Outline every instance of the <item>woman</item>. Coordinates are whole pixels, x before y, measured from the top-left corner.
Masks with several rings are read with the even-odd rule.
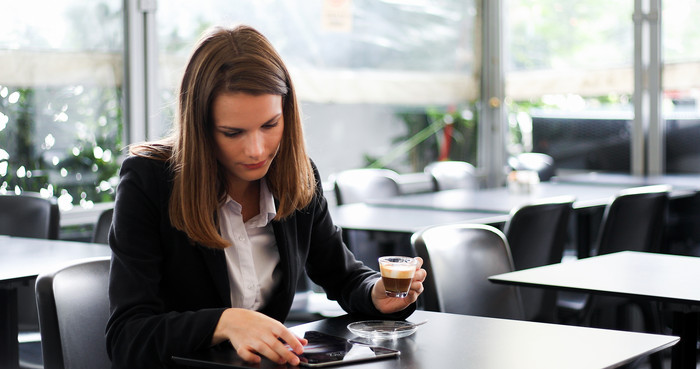
[[[262,35],[250,27],[241,26],[233,29],[216,29],[201,40],[190,58],[181,84],[175,133],[163,141],[136,145],[122,165],[109,244],[113,251],[109,288],[111,316],[107,326],[108,352],[115,368],[172,367],[171,356],[230,342],[244,360],[258,363],[261,355],[281,364],[297,365],[306,340],[293,335],[281,322],[287,317],[300,275],[305,272],[348,312],[400,319],[412,314],[426,274],[419,264],[408,298],[388,298],[379,275],[356,260],[343,244],[339,230],[333,224],[323,195],[318,172],[305,152],[299,109],[290,76],[279,55]]]

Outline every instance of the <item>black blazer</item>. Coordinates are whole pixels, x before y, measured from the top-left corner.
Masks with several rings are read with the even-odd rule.
[[[113,252],[110,274],[109,294],[111,315],[106,330],[108,352],[115,368],[142,368],[175,367],[170,358],[175,354],[181,354],[208,347],[220,315],[230,304],[230,290],[224,252],[191,243],[186,235],[171,226],[168,211],[173,175],[166,162],[134,156],[125,159],[121,169],[109,242]],[[318,184],[315,198],[309,206],[284,220],[272,222],[279,253],[283,278],[270,301],[259,311],[282,322],[289,312],[299,278],[305,268],[312,281],[324,288],[329,298],[337,301],[347,312],[375,316],[381,315],[371,303],[371,289],[379,274],[356,260],[343,243],[340,230],[332,222],[321,187],[318,171],[314,168]],[[414,312],[415,305],[388,318],[402,319]]]

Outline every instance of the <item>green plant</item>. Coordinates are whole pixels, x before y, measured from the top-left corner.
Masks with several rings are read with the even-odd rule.
[[[470,104],[464,107],[453,106],[447,107],[429,107],[421,111],[402,111],[397,114],[405,124],[407,129],[406,134],[393,140],[394,146],[390,152],[379,158],[366,157],[368,167],[377,168],[388,167],[400,160],[405,160],[413,171],[421,171],[428,163],[439,160],[459,160],[474,163],[476,159],[477,126],[474,105]]]
[[[59,197],[59,204],[64,210],[75,204],[86,204],[94,202],[112,201],[119,165],[117,160],[121,145],[122,114],[121,89],[113,88],[73,86],[30,88],[0,86],[0,159],[0,192],[16,192],[31,191]]]

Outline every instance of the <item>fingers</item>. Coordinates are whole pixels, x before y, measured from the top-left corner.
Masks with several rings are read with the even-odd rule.
[[[422,266],[424,261],[423,260],[421,257],[415,257],[414,259],[418,260],[417,261],[416,270],[420,270]]]
[[[262,342],[257,352],[274,362],[281,364],[289,363],[293,365],[298,365],[299,359],[295,354],[288,349],[288,346],[274,336],[268,336]],[[301,351],[303,351],[302,347]]]
[[[258,312],[241,309],[228,309],[220,319],[220,324],[216,327],[229,340],[243,360],[258,364],[261,360],[260,355],[280,364],[288,363],[292,365],[298,365],[300,361],[297,355],[303,353],[303,345],[308,344],[307,340],[297,337],[281,323]]]
[[[283,364],[288,363],[292,365],[298,365],[300,361],[297,355],[291,351],[288,346],[273,335],[269,335],[253,341],[248,345],[242,346],[237,349],[237,353],[243,360],[254,363],[259,363],[261,360],[260,355],[270,360],[279,364]],[[303,347],[300,346],[301,348],[298,353],[300,355],[303,351]]]
[[[248,347],[241,347],[236,350],[236,351],[240,358],[245,361],[247,362],[254,363],[259,363],[261,360],[261,358],[253,352],[252,348]]]
[[[298,337],[285,328],[281,333],[280,331],[279,337],[291,348],[294,353],[299,354],[303,353],[303,345],[308,343],[306,340]]]

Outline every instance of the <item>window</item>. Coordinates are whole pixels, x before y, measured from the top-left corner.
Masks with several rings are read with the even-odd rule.
[[[95,202],[111,201],[117,180],[118,160],[121,146],[122,108],[122,61],[123,35],[122,2],[118,0],[70,0],[57,2],[45,1],[39,6],[34,2],[14,1],[5,3],[0,14],[0,82],[0,193],[30,191],[58,197],[61,210],[68,210],[75,206],[90,208]]]
[[[697,144],[700,139],[700,91],[700,26],[693,16],[700,10],[700,2],[693,0],[663,1],[662,33],[663,89],[663,105],[665,144],[665,168],[668,173],[700,172],[700,149]]]
[[[459,123],[450,138],[459,142],[453,146],[452,158],[474,160],[476,151],[475,125],[470,109],[479,94],[473,71],[478,64],[474,53],[476,8],[475,1],[452,0],[448,1],[338,0],[233,1],[209,0],[195,2],[175,0],[159,3],[157,18],[160,54],[161,86],[164,92],[164,127],[171,124],[175,91],[190,50],[202,32],[211,25],[249,24],[257,28],[270,39],[283,57],[293,76],[302,106],[309,152],[324,176],[340,170],[371,165],[389,167],[401,171],[421,170],[427,160],[436,159],[445,137],[442,127],[447,119]]]
[[[633,12],[633,1],[590,0],[570,2],[551,0],[526,1],[508,0],[506,4],[506,48],[508,55],[508,67],[506,77],[506,92],[510,110],[509,124],[511,129],[509,153],[514,154],[525,151],[543,152],[552,156],[560,169],[630,171],[630,146],[631,124],[634,114],[632,105],[634,41],[632,16]]]

